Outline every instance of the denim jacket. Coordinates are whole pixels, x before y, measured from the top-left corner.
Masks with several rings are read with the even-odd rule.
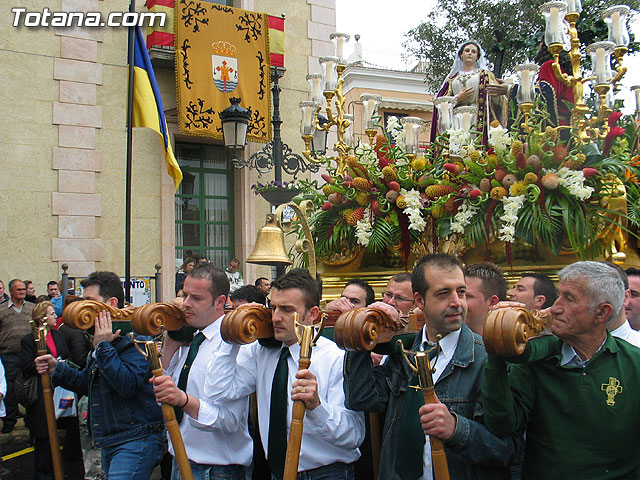
[[[502,438],[493,435],[482,423],[483,409],[481,399],[482,374],[484,361],[487,357],[481,337],[475,334],[463,323],[456,349],[452,358],[435,385],[435,391],[440,401],[446,405],[456,418],[456,428],[452,437],[444,443],[451,478],[456,480],[469,479],[510,479],[508,464],[515,458],[516,451],[523,448],[522,439],[518,436]],[[344,385],[347,408],[358,410],[386,413],[383,432],[379,479],[384,480],[396,480],[401,478],[395,470],[397,454],[404,440],[399,437],[399,420],[403,413],[403,404],[409,381],[413,375],[403,358],[398,356],[389,356],[384,364],[373,369],[369,352],[348,352],[345,358]],[[418,350],[421,340],[421,331],[414,341],[412,350]],[[416,422],[420,421],[416,411]]]
[[[52,376],[53,383],[64,387],[82,395],[88,395],[88,422],[93,442],[96,447],[107,447],[144,437],[149,434],[163,432],[164,424],[161,409],[156,402],[152,386],[148,381],[151,375],[148,361],[138,351],[130,338],[121,336],[110,342],[102,341],[91,355],[86,367],[81,371],[59,362]]]

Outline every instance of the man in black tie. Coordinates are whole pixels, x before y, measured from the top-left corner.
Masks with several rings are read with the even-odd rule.
[[[310,368],[298,370],[301,349],[295,333],[294,319],[297,312],[299,322],[309,326],[320,319],[319,303],[321,292],[317,281],[311,277],[306,269],[294,269],[272,282],[271,303],[273,310],[272,320],[275,340],[242,346],[226,344],[214,354],[207,377],[205,391],[211,394],[216,401],[227,402],[244,398],[255,391],[257,395],[260,434],[273,479],[282,479],[293,401],[303,401],[306,409],[298,469],[306,480],[337,478],[351,480],[355,477],[353,463],[361,456],[358,448],[364,437],[364,419],[363,414],[345,409],[342,382],[343,352],[330,340],[320,337],[313,349]]]
[[[429,350],[438,356],[430,361],[435,368],[433,375],[438,402],[426,405],[420,388],[417,381],[402,356],[391,355],[381,366],[373,367],[369,352],[348,352],[345,362],[345,384],[346,406],[356,410],[386,412],[379,479],[433,479],[430,436],[436,437],[444,442],[451,478],[456,480],[477,479],[506,479],[510,476],[508,466],[518,444],[518,438],[499,438],[489,432],[482,422],[482,401],[480,393],[483,365],[487,356],[481,338],[465,325],[464,318],[467,311],[465,279],[460,261],[454,257],[443,253],[424,256],[412,272],[412,286],[416,307],[424,311],[426,325],[417,335],[411,350]],[[440,349],[434,348],[438,337]]]
[[[167,375],[152,378],[157,401],[176,407],[176,416],[195,479],[244,479],[252,458],[252,443],[248,431],[248,400],[245,398],[223,403],[213,401],[204,391],[205,378],[210,360],[223,342],[220,332],[220,327],[224,313],[224,307],[229,290],[229,282],[223,270],[211,264],[200,264],[188,273],[183,286],[185,318],[188,325],[198,329],[190,343],[180,343],[165,335],[162,354],[162,363]],[[173,465],[173,480],[181,479],[175,459]],[[169,449],[173,456],[174,450],[170,442]]]

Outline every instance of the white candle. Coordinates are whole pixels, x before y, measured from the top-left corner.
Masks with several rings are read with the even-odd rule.
[[[550,22],[549,26],[551,31],[549,32],[550,36],[555,37],[559,34],[559,9],[556,7],[551,7],[549,11],[550,15]]]
[[[339,59],[343,59],[344,43],[344,37],[340,36],[336,36],[336,55]]]
[[[616,11],[611,14],[612,30],[613,42],[618,46],[624,45],[624,41],[622,34],[622,24],[620,14],[620,12]]]
[[[471,125],[471,117],[470,113],[466,112],[462,112],[462,126],[463,130],[465,133],[469,133]]]
[[[312,100],[318,103],[322,103],[322,87],[321,82],[322,78],[320,77],[315,77],[317,78],[313,78],[313,96]]]
[[[304,107],[306,108],[303,108],[303,125],[306,127],[310,127],[312,124],[312,108],[308,107]]]
[[[404,124],[405,134],[405,145],[408,151],[412,146],[416,145],[415,138],[414,124],[407,122]]]
[[[523,99],[528,102],[531,101],[530,95],[531,85],[530,70],[522,70],[521,75],[521,83],[522,93]]]
[[[450,113],[450,103],[448,102],[444,102],[442,103],[441,104],[441,123],[444,127],[449,128],[451,124]]]
[[[363,123],[365,129],[369,128],[369,123],[371,118],[373,114],[374,100],[364,100],[363,103],[364,110]]]
[[[603,84],[607,83],[606,75],[605,56],[605,48],[596,48],[596,68],[597,84]]]
[[[571,13],[574,12],[581,12],[582,9],[580,0],[568,0],[568,9],[567,11]]]
[[[636,111],[640,111],[640,88],[638,88],[634,90],[635,95],[636,107]]]
[[[333,90],[334,87],[333,82],[333,72],[334,62],[330,60],[328,60],[325,64],[325,90]]]

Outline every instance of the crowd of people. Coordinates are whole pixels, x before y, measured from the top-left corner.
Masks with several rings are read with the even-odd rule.
[[[303,401],[306,410],[298,470],[300,479],[373,478],[373,467],[381,479],[433,479],[432,438],[443,442],[451,479],[636,478],[640,475],[640,460],[633,450],[638,441],[640,370],[640,269],[599,262],[578,262],[561,269],[557,286],[543,273],[524,273],[510,290],[501,268],[489,262],[463,266],[456,257],[432,253],[417,263],[413,271],[392,276],[378,300],[372,286],[358,278],[344,286],[340,297],[326,304],[325,310],[344,312],[366,306],[381,309],[394,319],[414,313],[424,315],[425,324],[410,343],[411,351],[436,351],[433,373],[436,402],[426,404],[412,370],[401,356],[342,350],[331,340],[322,336],[314,347],[311,367],[299,370],[300,349],[295,332],[294,312],[303,325],[318,322],[323,286],[304,269],[293,269],[272,282],[263,277],[231,291],[229,278],[240,271],[236,258],[225,271],[208,262],[184,261],[178,289],[187,324],[194,332],[186,342],[166,333],[162,345],[163,376],[153,377],[147,360],[135,347],[136,334],[122,335],[105,309],[88,332],[69,328],[55,310],[81,298],[70,295],[61,303],[58,284],[48,286],[48,296],[27,301],[28,283],[14,278],[8,284],[8,296],[0,282],[0,355],[3,433],[12,432],[18,417],[15,377],[37,377],[39,398],[27,407],[25,420],[34,443],[36,479],[53,479],[53,474],[40,375],[50,373],[53,385],[73,391],[86,404],[86,426],[82,426],[82,414],[58,420],[58,427],[65,430],[64,454],[84,457],[85,478],[147,479],[164,457],[163,478],[181,479],[173,445],[166,433],[160,403],[173,406],[193,475],[197,479],[282,479],[294,401]],[[484,321],[491,309],[515,305],[552,314],[551,334],[530,340],[521,356],[509,359],[486,353],[482,338]],[[255,302],[272,308],[273,339],[246,345],[227,344],[220,331],[226,308]],[[84,298],[123,308],[125,295],[119,277],[113,272],[94,272],[82,281]],[[380,415],[382,431],[378,465],[371,465],[372,413]],[[47,355],[38,355],[29,321],[48,326]]]

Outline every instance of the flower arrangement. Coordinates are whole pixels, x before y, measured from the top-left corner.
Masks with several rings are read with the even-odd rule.
[[[510,130],[493,123],[489,130],[489,146],[481,146],[466,132],[450,130],[436,139],[423,156],[408,156],[403,149],[402,131],[395,117],[389,117],[387,128],[391,141],[379,133],[372,146],[359,143],[347,160],[345,174],[341,177],[330,165],[322,176],[325,183],[314,199],[320,209],[312,218],[310,224],[315,237],[317,255],[321,257],[360,247],[376,255],[391,246],[398,246],[406,265],[412,246],[429,239],[433,250],[438,250],[439,241],[455,239],[468,247],[503,241],[510,261],[510,246],[517,240],[557,254],[568,245],[583,258],[591,258],[604,250],[606,227],[616,226],[627,231],[640,226],[640,156],[632,156],[638,133],[634,120],[613,112],[608,119],[608,133],[603,140],[583,142],[567,130],[544,127],[548,116],[542,107],[536,106],[523,130],[517,121]],[[626,212],[613,216],[608,202],[620,184],[626,197]]]

